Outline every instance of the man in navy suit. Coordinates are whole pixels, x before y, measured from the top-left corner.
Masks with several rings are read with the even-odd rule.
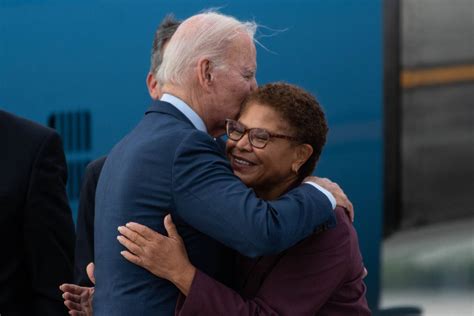
[[[86,169],[81,190],[77,220],[76,233],[76,244],[74,268],[74,280],[76,284],[84,286],[93,286],[86,273],[86,267],[89,263],[94,261],[94,227],[95,205],[95,196],[97,184],[102,168],[105,162],[106,155],[91,162]],[[155,33],[151,53],[151,65],[146,80],[148,91],[150,96],[153,100],[157,100],[161,96],[160,85],[155,77],[157,70],[161,64],[163,51],[167,43],[181,23],[171,15],[167,15],[160,24]]]
[[[163,217],[170,212],[185,243],[192,262],[202,271],[218,279],[222,272],[222,259],[226,245],[248,256],[257,256],[282,251],[310,234],[321,226],[331,227],[335,222],[333,211],[336,202],[330,193],[314,184],[303,184],[274,202],[261,200],[235,176],[215,139],[224,132],[224,119],[236,117],[246,96],[255,88],[256,54],[253,37],[257,25],[250,22],[242,23],[233,18],[210,12],[191,17],[182,23],[168,44],[157,78],[163,84],[161,100],[152,105],[137,126],[112,149],[101,172],[96,194],[95,240],[96,286],[94,304],[94,315],[173,315],[178,291],[173,285],[126,261],[119,253],[123,250],[116,240],[117,227],[132,221],[144,224],[164,234]],[[255,168],[252,163],[240,160],[241,168]]]

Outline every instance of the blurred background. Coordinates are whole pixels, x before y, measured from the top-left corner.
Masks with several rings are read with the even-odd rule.
[[[384,231],[386,238],[382,245],[382,305],[387,307],[403,304],[422,306],[425,315],[474,315],[474,85],[474,0],[403,0],[385,2],[384,25],[385,73],[384,98],[386,142],[385,196]]]
[[[316,173],[339,183],[354,203],[357,212],[356,225],[367,270],[368,299],[375,315],[474,315],[474,0],[248,0],[232,1],[176,0],[172,1],[146,0],[0,0],[0,108],[56,129],[62,135],[69,168],[68,195],[75,216],[84,168],[92,160],[107,153],[140,119],[150,102],[145,83],[154,31],[167,12],[183,19],[204,9],[213,7],[241,19],[252,19],[262,25],[256,37],[265,47],[258,46],[258,83],[285,81],[299,85],[315,94],[326,111],[330,127],[329,139]]]

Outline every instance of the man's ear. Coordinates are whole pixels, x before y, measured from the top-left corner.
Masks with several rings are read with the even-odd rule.
[[[198,79],[200,84],[203,89],[208,90],[211,86],[213,83],[213,77],[211,63],[208,59],[203,58],[198,61],[197,71],[198,73]]]
[[[296,173],[297,174],[302,165],[309,159],[313,152],[313,149],[311,145],[307,144],[301,144],[299,145],[298,145],[294,152],[295,152],[295,158],[292,164],[292,171]]]
[[[154,100],[158,100],[161,96],[161,89],[160,85],[153,74],[150,72],[149,72],[146,79],[146,83],[150,97]]]

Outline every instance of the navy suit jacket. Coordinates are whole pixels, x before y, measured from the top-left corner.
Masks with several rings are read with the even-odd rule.
[[[166,214],[171,213],[186,246],[190,259],[201,271],[218,279],[226,272],[222,270],[222,258],[226,245],[249,257],[276,253],[289,247],[310,234],[321,225],[334,225],[335,219],[330,202],[324,194],[310,185],[301,185],[276,201],[265,201],[260,199],[236,177],[214,138],[204,132],[198,131],[182,113],[170,104],[158,101],[151,107],[138,125],[112,149],[102,170],[96,193],[95,237],[96,287],[94,298],[94,315],[173,315],[178,293],[177,289],[168,281],[155,277],[147,271],[125,260],[120,254],[123,249],[116,239],[118,226],[134,220],[164,234],[163,219]]]

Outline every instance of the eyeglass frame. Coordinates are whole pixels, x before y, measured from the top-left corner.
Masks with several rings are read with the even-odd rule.
[[[242,139],[246,134],[248,134],[249,144],[250,142],[251,146],[256,148],[261,149],[265,148],[267,144],[268,144],[272,137],[277,138],[286,139],[294,141],[298,141],[298,138],[292,136],[274,133],[270,132],[263,128],[247,128],[246,126],[239,122],[235,120],[229,119],[225,119],[226,125],[226,134],[228,138],[234,141],[238,141]],[[251,138],[250,134],[252,130],[257,130],[262,131],[268,134],[269,136],[268,140],[266,142],[262,147],[256,146],[252,143],[253,135]],[[231,122],[236,123],[243,126],[244,130],[241,136],[237,139],[232,139],[228,130],[228,127]]]

